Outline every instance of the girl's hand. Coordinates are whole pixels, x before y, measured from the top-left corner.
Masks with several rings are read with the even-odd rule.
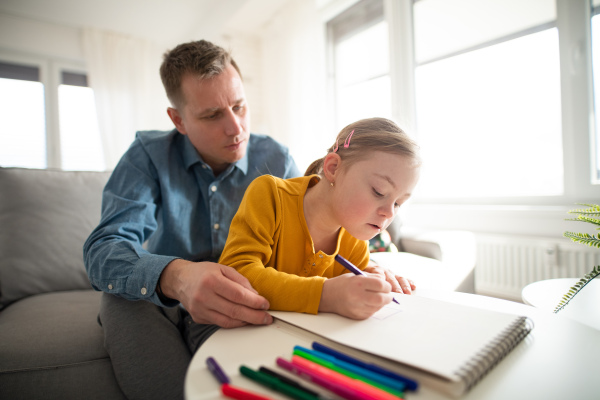
[[[319,307],[319,312],[332,312],[350,318],[360,320],[368,318],[384,306],[392,301],[391,285],[379,276],[357,276],[347,273],[333,278],[327,279],[324,284]]]
[[[412,294],[412,290],[416,290],[416,286],[412,280],[396,275],[390,270],[382,267],[370,261],[368,266],[364,270],[365,272],[376,275],[384,279],[392,285],[392,291],[397,293]]]

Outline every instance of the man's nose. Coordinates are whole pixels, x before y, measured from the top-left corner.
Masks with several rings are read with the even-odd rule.
[[[235,136],[240,134],[243,130],[241,120],[242,119],[231,110],[228,110],[224,119],[225,127],[224,125],[224,130],[227,135]]]

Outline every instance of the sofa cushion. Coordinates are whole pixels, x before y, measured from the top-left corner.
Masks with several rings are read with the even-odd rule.
[[[90,290],[82,290],[41,294],[25,298],[10,305],[0,312],[0,398],[94,398],[98,399],[123,398],[116,382],[109,357],[104,347],[103,331],[97,320],[98,311],[100,306],[101,293]]]
[[[84,172],[28,169],[18,168],[0,168],[0,255],[0,309],[17,300],[27,296],[54,291],[74,290],[91,288],[83,263],[82,248],[85,241],[100,219],[101,193],[110,173],[106,172]]]

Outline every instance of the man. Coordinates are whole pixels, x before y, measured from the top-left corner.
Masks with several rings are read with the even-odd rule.
[[[269,303],[251,287],[247,280],[233,269],[216,263],[225,244],[229,226],[249,183],[259,175],[270,174],[284,178],[299,176],[299,171],[287,149],[268,137],[249,133],[250,113],[246,100],[240,72],[235,62],[225,50],[207,41],[197,41],[180,45],[165,54],[160,71],[163,84],[172,106],[167,111],[176,128],[169,132],[140,132],[115,169],[104,190],[101,222],[84,244],[84,258],[90,281],[95,289],[104,291],[99,317],[105,333],[105,344],[119,383],[127,398],[182,398],[185,373],[193,352],[219,327],[232,328],[250,324],[269,324],[273,320],[267,312]]]

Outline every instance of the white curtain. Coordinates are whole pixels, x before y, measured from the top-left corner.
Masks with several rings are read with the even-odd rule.
[[[84,29],[82,33],[83,52],[86,60],[89,85],[94,90],[100,131],[104,154],[106,169],[112,170],[122,155],[133,141],[136,131],[150,129],[172,129],[172,125],[165,111],[169,104],[160,80],[159,68],[164,50],[159,49],[156,45],[146,40],[134,38],[120,34],[92,29]]]
[[[288,146],[301,172],[314,160],[324,156],[328,147],[332,144],[336,134],[331,123],[333,119],[327,117],[330,113],[327,97],[327,86],[325,66],[325,29],[314,1],[294,0],[288,2],[264,28],[262,32],[262,58],[264,82],[265,114],[268,120],[269,134]]]

